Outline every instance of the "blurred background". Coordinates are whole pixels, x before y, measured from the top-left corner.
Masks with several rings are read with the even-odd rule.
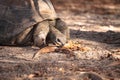
[[[54,5],[57,12],[69,12],[73,13],[78,14],[82,12],[86,12],[84,13],[88,12],[91,13],[106,14],[120,14],[120,0],[51,0]]]

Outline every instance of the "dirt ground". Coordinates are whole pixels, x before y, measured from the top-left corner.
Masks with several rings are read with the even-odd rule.
[[[67,54],[63,52],[52,52],[44,54],[39,54],[36,58],[32,59],[32,56],[39,50],[38,48],[34,48],[31,46],[22,47],[8,46],[0,46],[0,80],[120,80],[120,20],[120,15],[118,14],[98,14],[86,12],[74,13],[72,13],[68,11],[63,11],[60,13],[58,13],[58,17],[59,16],[66,22],[69,27],[70,31],[70,36],[71,36],[70,40],[74,41],[76,44],[80,44],[81,50],[79,50],[73,51],[72,55],[68,53]]]

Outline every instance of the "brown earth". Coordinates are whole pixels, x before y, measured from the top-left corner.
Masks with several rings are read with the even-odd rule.
[[[70,30],[71,39],[75,44],[79,44],[81,49],[71,52],[73,53],[59,52],[52,52],[45,54],[38,54],[36,58],[32,59],[32,56],[40,49],[30,46],[21,47],[13,46],[0,46],[0,80],[103,80],[120,80],[120,20],[120,14],[119,16],[120,11],[119,4],[120,4],[119,0],[65,0],[57,0],[52,3],[54,4],[58,14],[68,25]]]

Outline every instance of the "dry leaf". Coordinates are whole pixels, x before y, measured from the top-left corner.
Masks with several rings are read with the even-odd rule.
[[[29,80],[30,79],[36,76],[34,75],[36,74],[31,74],[29,75],[28,76]]]
[[[34,54],[32,58],[34,58],[40,54],[47,53],[55,51],[58,47],[54,46],[49,46],[45,47],[41,49],[36,53]]]
[[[56,52],[61,52],[67,54],[69,54],[73,52],[69,49],[65,48],[59,48],[54,51]]]
[[[87,51],[91,49],[88,47],[83,47],[79,44],[81,43],[74,43],[73,41],[69,41],[68,43],[63,46],[63,48],[69,49],[73,51],[78,50],[83,51]]]
[[[56,51],[54,52],[61,52],[67,54],[73,54],[72,50],[73,51],[78,50],[83,51],[87,51],[91,48],[86,47],[82,47],[81,48],[80,43],[76,43],[70,40],[68,43],[66,43],[63,47],[59,47],[59,48],[56,46],[48,46],[41,49],[36,53],[34,54],[32,58],[34,58],[40,54],[52,52]]]
[[[69,41],[68,43],[63,46],[63,48],[74,50],[78,50],[80,46],[80,44],[76,44],[72,41]]]
[[[89,47],[80,47],[79,50],[81,51],[85,51],[83,52],[88,51],[92,49]]]
[[[120,54],[112,54],[112,56],[116,59],[120,59]]]
[[[55,46],[49,46],[45,47],[39,50],[38,53],[47,53],[55,51],[56,48],[57,50],[57,47]]]
[[[38,71],[35,72],[35,73],[28,75],[29,80],[30,79],[36,77],[41,77],[43,73],[41,73]]]

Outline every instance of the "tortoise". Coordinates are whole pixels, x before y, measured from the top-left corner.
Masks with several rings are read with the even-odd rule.
[[[44,45],[48,42],[52,42],[53,44],[57,44],[62,45],[66,43],[69,34],[69,30],[64,21],[63,21],[58,17],[50,0],[0,0],[0,36],[0,44],[3,45],[34,45],[39,46],[39,47]]]

